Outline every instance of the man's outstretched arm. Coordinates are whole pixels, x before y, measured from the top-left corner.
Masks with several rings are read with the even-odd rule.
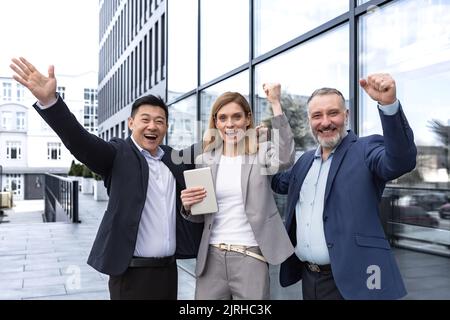
[[[69,110],[62,99],[57,97],[56,92],[57,83],[54,70],[54,66],[50,66],[48,70],[48,76],[44,76],[29,62],[24,58],[12,59],[11,69],[15,72],[13,78],[28,89],[36,98],[40,105],[36,104],[34,106],[37,111],[56,133],[61,139],[64,144],[78,160],[84,163],[93,171],[103,176],[108,172],[112,165],[116,150],[113,145],[104,141],[98,137],[91,134],[82,127],[75,117]]]
[[[392,180],[414,169],[416,164],[417,149],[414,143],[414,135],[403,112],[402,108],[396,97],[396,84],[394,79],[388,74],[374,74],[360,81],[361,86],[372,99],[378,102],[380,115],[383,129],[384,140],[374,140],[366,149],[366,163],[372,172],[376,173],[376,175],[386,181]]]

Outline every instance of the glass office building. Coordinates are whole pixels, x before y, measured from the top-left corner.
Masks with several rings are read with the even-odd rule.
[[[199,140],[207,125],[210,109],[215,98],[225,91],[238,91],[247,97],[252,107],[256,123],[265,121],[271,116],[261,87],[264,82],[281,82],[283,91],[282,103],[293,127],[298,155],[314,146],[307,121],[306,100],[313,90],[320,87],[336,87],[345,95],[350,113],[349,127],[361,136],[382,133],[376,102],[368,100],[357,80],[375,72],[390,72],[397,82],[398,95],[413,131],[418,149],[417,166],[414,171],[388,184],[381,205],[381,218],[387,234],[394,245],[450,257],[450,184],[449,180],[450,98],[450,0],[394,0],[390,1],[334,0],[175,0],[151,1],[119,0],[102,2],[100,19],[104,22],[101,32],[99,110],[100,134],[105,140],[115,136],[125,136],[126,121],[133,101],[143,94],[152,93],[164,96],[170,107],[170,126],[166,143],[179,149]],[[281,208],[285,198],[277,196]]]

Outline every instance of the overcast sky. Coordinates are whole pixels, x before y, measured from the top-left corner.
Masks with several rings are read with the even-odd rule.
[[[1,41],[0,54],[0,76],[12,76],[12,71],[8,68],[12,57],[24,56],[37,67],[40,71],[47,72],[48,65],[55,64],[56,74],[79,74],[89,71],[98,71],[98,0],[0,0],[0,36]]]

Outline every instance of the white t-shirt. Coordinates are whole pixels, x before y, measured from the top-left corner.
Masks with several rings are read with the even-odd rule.
[[[211,232],[210,244],[218,244],[223,243],[236,245],[253,246],[258,246],[245,212],[245,208],[242,196],[241,179],[242,156],[233,157],[221,156],[220,163],[218,169],[216,183],[216,195],[219,209],[215,216]]]

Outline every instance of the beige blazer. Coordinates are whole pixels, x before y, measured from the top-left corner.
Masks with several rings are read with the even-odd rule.
[[[271,188],[271,179],[273,174],[289,168],[294,162],[294,142],[293,135],[285,114],[272,118],[272,124],[275,134],[272,141],[260,143],[258,153],[244,156],[241,173],[241,186],[246,215],[250,224],[259,247],[263,255],[270,264],[280,264],[294,253],[294,249],[288,236],[277,208]],[[196,216],[187,215],[183,212],[186,219],[195,222],[204,222],[204,228],[197,258],[196,275],[200,276],[204,271],[209,247],[211,229],[214,223],[215,213]],[[218,167],[223,150],[222,144],[215,149],[200,155],[196,158],[196,168],[210,166],[214,182],[216,183]]]

